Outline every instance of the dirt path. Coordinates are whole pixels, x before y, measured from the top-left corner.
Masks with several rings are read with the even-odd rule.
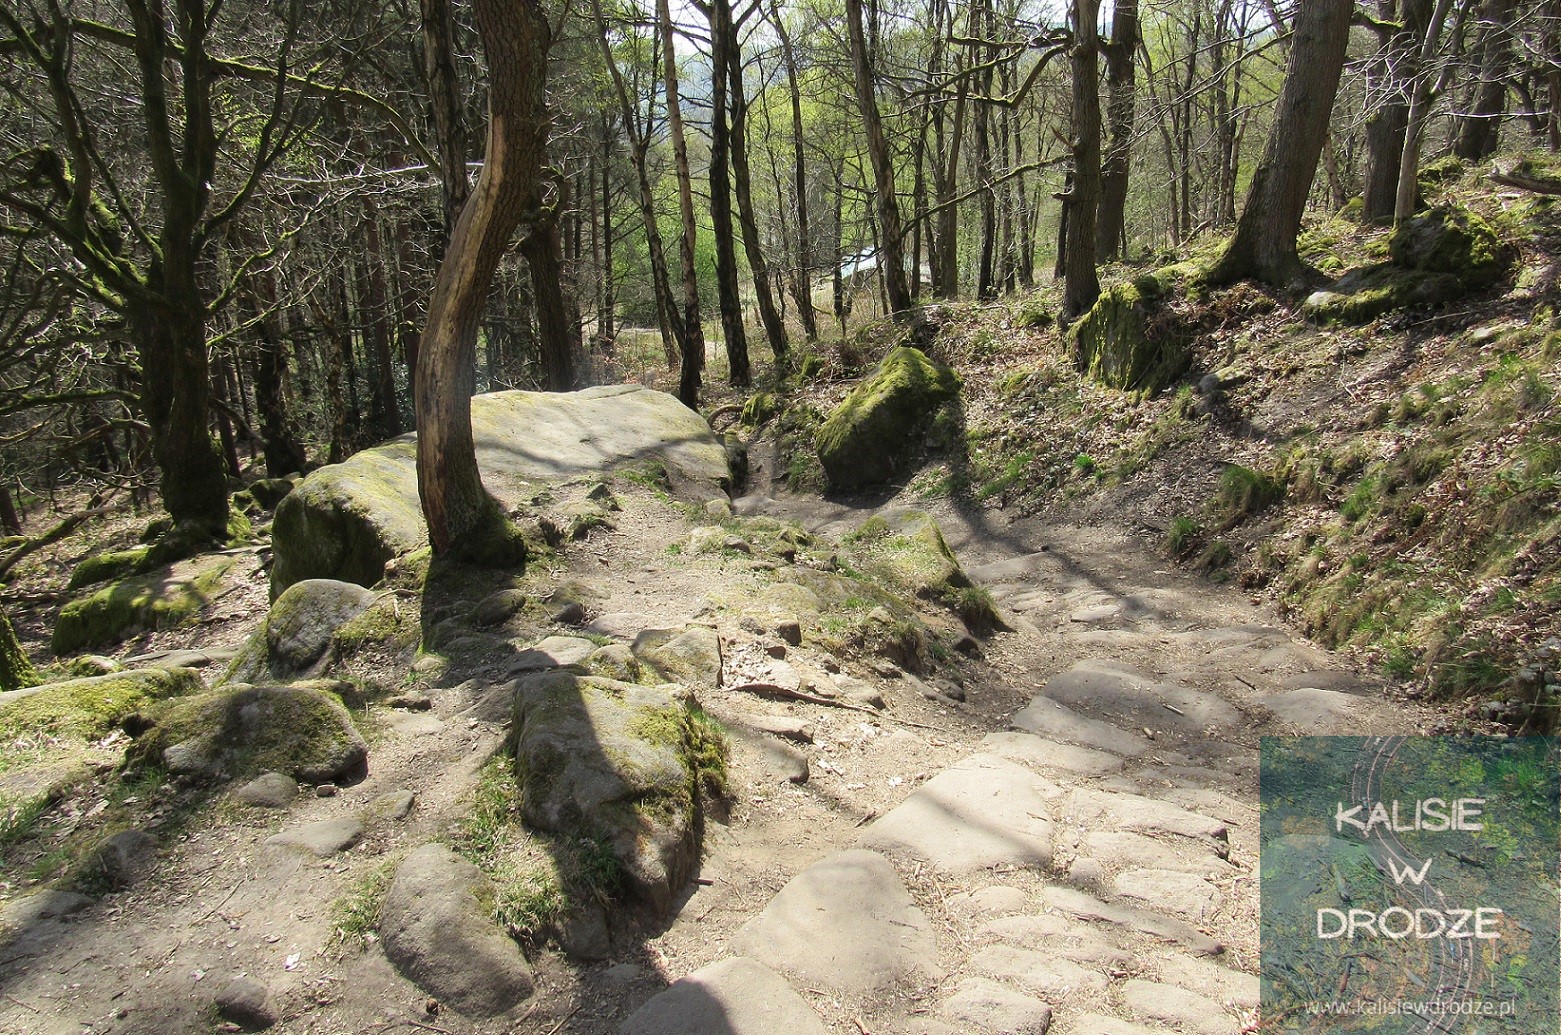
[[[1257,737],[1268,732],[1412,732],[1416,716],[1385,705],[1339,660],[1296,639],[1246,599],[1174,570],[1136,542],[1096,529],[1007,525],[941,508],[937,515],[969,574],[991,589],[1014,629],[986,642],[981,660],[954,659],[939,684],[857,664],[839,666],[806,643],[788,650],[770,630],[721,627],[728,686],[700,698],[733,732],[735,801],[725,822],[708,824],[702,872],[666,928],[619,939],[607,960],[583,965],[546,953],[537,962],[538,994],[523,1017],[478,1023],[439,1013],[373,949],[352,953],[332,944],[332,907],[405,849],[446,835],[479,767],[503,738],[505,672],[484,672],[435,696],[430,713],[378,712],[369,781],[274,813],[219,803],[203,824],[165,843],[152,877],[63,918],[39,918],[0,939],[0,1033],[213,1031],[213,995],[237,975],[256,977],[274,991],[285,1032],[444,1031],[608,1035],[674,980],[698,971],[706,977],[650,1004],[628,1031],[742,1034],[775,1030],[789,1003],[839,1035],[1023,1031],[1117,1035],[1163,1030],[1238,1032],[1257,996]],[[702,619],[714,593],[743,593],[759,567],[740,554],[696,563],[667,549],[690,534],[683,512],[648,498],[632,501],[616,531],[595,533],[553,577],[594,587],[598,636]],[[815,680],[850,680],[885,699],[884,714],[765,699],[729,688],[777,659]],[[811,500],[764,496],[738,500],[735,510],[791,518],[828,536],[854,526],[870,513]],[[265,843],[277,831],[356,816],[365,829],[354,848],[320,857]],[[377,799],[409,789],[418,802],[405,820],[376,813]],[[744,1019],[753,1003],[768,1003],[763,1021]],[[674,1027],[657,1027],[657,1011],[672,1010]],[[775,973],[727,961],[754,958]]]

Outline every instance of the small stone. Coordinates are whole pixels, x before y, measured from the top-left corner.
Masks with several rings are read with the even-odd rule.
[[[150,874],[157,864],[157,839],[144,831],[129,828],[104,840],[93,851],[87,867],[112,888],[120,889],[129,887]]]
[[[964,688],[951,680],[941,679],[935,680],[932,684],[939,694],[952,701],[964,702],[968,699]]]
[[[903,677],[904,673],[897,665],[884,659],[874,659],[868,663],[874,673],[885,679],[899,679]]]
[[[1068,872],[1069,879],[1073,884],[1098,885],[1103,881],[1105,876],[1103,868],[1099,862],[1092,858],[1082,857],[1076,859],[1070,864]]]
[[[885,700],[881,689],[869,683],[843,676],[837,679],[841,694],[853,703],[880,710],[885,709]]]
[[[954,995],[942,1005],[942,1012],[951,1019],[968,1025],[970,1030],[998,1030],[1011,1035],[1046,1035],[1052,1011],[1044,1002],[1013,990],[995,981],[978,976],[962,980]]]
[[[979,657],[982,653],[980,642],[972,636],[967,634],[962,636],[954,643],[954,651],[972,657]]]
[[[587,612],[585,606],[577,601],[566,603],[552,616],[554,623],[575,626],[584,624],[587,619]]]
[[[319,798],[331,798],[337,796],[338,792],[337,785],[330,783],[323,783],[315,786],[315,795]]]
[[[723,549],[729,550],[744,554],[752,554],[752,547],[748,542],[737,536],[728,536],[723,539],[722,544]]]
[[[410,711],[429,711],[432,707],[432,699],[424,693],[407,693],[391,697],[385,702],[388,707]]]
[[[606,982],[616,986],[622,986],[630,984],[642,978],[646,972],[645,968],[631,963],[619,963],[606,968],[601,974],[601,978]]]
[[[561,926],[560,943],[566,953],[576,959],[586,961],[598,961],[608,958],[612,952],[612,945],[606,913],[600,905],[589,903],[582,907],[571,910]]]
[[[240,977],[234,979],[216,996],[215,1003],[218,1014],[225,1020],[247,1031],[260,1031],[274,1026],[280,1018],[275,1006],[273,994],[268,986],[251,978]]]
[[[841,672],[841,666],[839,661],[832,656],[827,655],[821,659],[820,664],[824,671],[833,674],[837,674]]]
[[[616,510],[616,501],[611,490],[605,483],[597,482],[586,492],[586,498],[599,503],[609,504]]]
[[[321,858],[325,858],[350,848],[362,837],[364,830],[360,821],[352,817],[341,817],[335,819],[323,820],[281,832],[266,839],[265,844],[300,849]]]
[[[770,657],[778,659],[784,659],[788,653],[788,649],[785,643],[773,643],[766,646],[765,650]]]
[[[799,621],[795,619],[789,619],[778,622],[775,628],[775,633],[786,643],[792,646],[800,646],[802,641],[802,629]]]
[[[28,928],[44,921],[66,917],[90,907],[94,903],[90,897],[76,893],[50,889],[22,896],[12,900],[0,910],[0,928]]]
[[[412,662],[411,670],[415,675],[435,675],[448,667],[448,661],[441,656],[434,654],[426,654]]]
[[[728,500],[720,498],[714,498],[706,502],[703,509],[706,515],[713,520],[720,522],[729,521],[732,517],[732,510]]]
[[[528,599],[526,594],[520,590],[511,588],[495,592],[483,598],[472,610],[470,620],[478,628],[495,626],[504,623],[525,607]]]
[[[399,790],[380,795],[371,802],[366,811],[371,818],[384,818],[398,821],[407,818],[415,804],[416,796],[411,790]]]
[[[299,784],[291,777],[275,772],[266,772],[247,783],[234,792],[234,796],[241,802],[255,807],[270,808],[283,808],[292,803],[299,793]]]
[[[828,1031],[810,1005],[777,973],[750,959],[740,957],[721,960],[680,979],[630,1016],[619,1029],[620,1035],[771,1035],[775,1032],[786,1032],[792,1035],[824,1035]]]

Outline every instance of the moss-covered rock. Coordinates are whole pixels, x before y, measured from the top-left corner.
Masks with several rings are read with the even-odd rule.
[[[35,685],[38,681],[36,671],[22,648],[13,626],[4,612],[0,610],[0,694]]]
[[[219,545],[202,525],[190,521],[175,527],[167,518],[151,523],[143,537],[143,546],[106,552],[88,557],[76,566],[67,585],[67,589],[77,589],[107,581],[124,579],[145,574],[189,558]],[[230,510],[226,542],[231,545],[249,541],[253,535],[253,526],[239,505],[242,497],[234,496],[235,506]]]
[[[88,595],[67,603],[59,614],[50,647],[56,655],[64,656],[81,650],[120,641],[134,631],[175,627],[195,618],[215,595],[224,577],[237,563],[231,557],[206,557],[183,562],[169,570],[122,580],[105,586]]]
[[[126,757],[132,765],[163,765],[169,772],[203,781],[246,777],[269,771],[280,772],[304,783],[353,782],[365,774],[368,750],[349,713],[327,683],[280,686],[239,686],[231,690],[168,701],[143,715],[151,727],[136,739]]]
[[[275,509],[285,497],[293,491],[295,484],[290,478],[265,478],[251,483],[246,490],[261,508],[268,511]]]
[[[703,689],[719,689],[722,679],[722,659],[719,636],[715,629],[705,626],[689,626],[684,628],[644,629],[636,636],[632,649],[634,656],[643,664],[648,666],[666,682],[675,682]]]
[[[1428,273],[1453,275],[1470,289],[1492,284],[1504,276],[1511,264],[1511,253],[1488,223],[1475,214],[1459,206],[1445,206],[1433,209],[1405,221],[1395,228],[1390,240],[1390,258],[1399,266]]]
[[[890,591],[941,604],[956,614],[973,633],[984,634],[1003,627],[988,593],[976,587],[962,569],[932,516],[921,511],[908,510],[870,518],[846,538],[845,547],[850,566]]]
[[[1407,269],[1395,263],[1381,263],[1350,271],[1327,288],[1312,293],[1302,304],[1302,312],[1312,321],[1319,323],[1365,324],[1392,310],[1419,305],[1441,305],[1462,296],[1466,289],[1458,277],[1446,273]]]
[[[330,647],[338,630],[370,607],[377,598],[373,592],[355,584],[329,580],[305,580],[291,586],[274,601],[263,625],[251,636],[224,676],[224,681],[255,683],[293,679],[302,675],[316,675],[329,660]]]
[[[1114,388],[1138,392],[1157,392],[1189,369],[1191,336],[1164,303],[1166,283],[1154,273],[1131,282],[1117,284],[1103,292],[1092,308],[1069,329],[1077,368],[1095,380]]]
[[[513,728],[516,777],[522,787],[522,814],[530,826],[574,839],[589,838],[606,844],[622,866],[628,892],[659,915],[665,915],[698,859],[702,803],[724,794],[727,748],[719,730],[704,716],[687,692],[675,686],[648,687],[556,670],[523,682],[517,694]]]
[[[28,688],[0,697],[0,744],[26,737],[84,741],[94,741],[117,729],[128,717],[152,706],[155,702],[201,692],[205,688],[195,670],[152,668],[70,680]]]
[[[144,573],[150,567],[149,560],[154,548],[149,544],[121,550],[110,551],[90,556],[81,561],[73,570],[67,585],[69,591],[102,582],[121,579]]]
[[[768,422],[779,412],[780,406],[778,397],[774,393],[760,392],[751,396],[745,401],[740,418],[742,426],[756,428]]]
[[[859,383],[818,430],[814,444],[832,490],[847,491],[885,481],[913,452],[922,434],[940,408],[955,399],[962,383],[955,372],[934,362],[919,350],[905,345],[891,350],[871,376]]]
[[[635,386],[604,386],[571,393],[497,392],[472,399],[472,427],[485,487],[508,506],[517,506],[534,497],[538,482],[554,482],[619,467],[656,463],[672,490],[702,501],[725,488],[730,478],[725,451],[702,418],[669,395]],[[379,581],[391,559],[427,546],[426,532],[417,490],[415,435],[407,435],[311,473],[278,505],[273,527],[272,594],[306,578],[329,578],[370,586]]]

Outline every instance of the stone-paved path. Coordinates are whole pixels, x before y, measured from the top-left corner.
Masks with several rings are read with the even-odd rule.
[[[1255,1022],[1258,998],[1257,777],[1259,737],[1267,733],[1411,733],[1418,717],[1383,699],[1345,663],[1276,626],[1251,600],[1174,571],[1139,543],[1096,530],[991,525],[938,515],[970,575],[989,588],[1020,634],[997,664],[1035,690],[1031,702],[969,755],[921,784],[900,804],[797,875],[731,940],[729,956],[684,977],[625,1021],[621,1035],[765,1035],[833,1031],[811,1003],[843,1004],[857,1031],[899,1035],[1236,1033]],[[861,520],[862,512],[809,503],[747,500],[737,507],[795,518],[827,533]],[[911,893],[930,877],[940,899],[936,922]]]

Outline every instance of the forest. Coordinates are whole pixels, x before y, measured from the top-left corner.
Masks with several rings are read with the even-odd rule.
[[[1436,1008],[1485,994],[1514,1035],[1554,1023],[1556,918],[1468,961],[1422,945],[1399,962],[1305,953],[1272,982],[1268,915],[1414,904],[1381,878],[1394,851],[1460,894],[1554,888],[1554,748],[1509,752],[1505,739],[1561,730],[1561,0],[297,0],[6,0],[0,27],[0,1031],[413,1032],[546,1035],[1127,1035],[1298,1031],[1320,1001],[1415,995]],[[1287,795],[1362,796],[1306,779],[1402,782],[1398,751],[1424,734],[1495,735],[1457,773],[1518,803],[1454,846],[1340,841],[1259,799],[1272,743],[1332,745],[1280,756]],[[1261,883],[1296,876],[1283,902]]]

